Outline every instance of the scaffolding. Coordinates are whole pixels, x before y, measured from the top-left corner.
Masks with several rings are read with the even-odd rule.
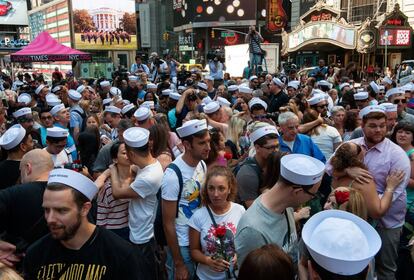
[[[346,12],[347,17],[347,21],[355,25],[359,25],[368,18],[368,17],[372,19],[376,19],[380,16],[386,12],[387,6],[387,0],[343,0],[341,4],[341,10]]]

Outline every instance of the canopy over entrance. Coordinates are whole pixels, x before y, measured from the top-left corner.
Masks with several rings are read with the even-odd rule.
[[[49,33],[45,31],[39,34],[28,46],[21,50],[11,55],[11,62],[35,62],[58,61],[91,61],[92,59],[91,54],[76,50],[61,44],[51,37]]]

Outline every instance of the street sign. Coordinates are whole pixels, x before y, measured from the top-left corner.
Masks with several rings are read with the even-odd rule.
[[[234,37],[235,35],[235,33],[233,32],[226,32],[222,31],[221,33],[221,37],[225,38],[226,37]]]
[[[179,51],[193,51],[194,49],[194,47],[185,45],[181,45],[180,47],[179,45]]]

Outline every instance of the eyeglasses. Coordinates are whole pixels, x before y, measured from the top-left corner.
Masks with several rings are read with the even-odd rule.
[[[31,118],[27,118],[24,117],[20,118],[19,119],[19,123],[22,123],[33,122],[35,121]]]
[[[405,99],[395,99],[393,102],[393,104],[399,104],[401,102],[403,104],[404,104],[408,101]]]
[[[45,117],[41,117],[41,120],[51,120],[54,118],[51,116],[47,116]]]
[[[320,192],[313,193],[308,190],[309,187],[304,186],[300,186],[298,187],[294,187],[294,189],[302,189],[305,193],[309,195],[313,198],[319,198],[322,196],[318,193]]]
[[[316,107],[321,109],[326,108],[329,106],[326,104],[322,105],[317,105]]]

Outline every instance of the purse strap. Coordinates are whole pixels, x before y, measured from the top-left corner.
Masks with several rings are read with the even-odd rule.
[[[218,226],[215,220],[211,210],[209,207],[210,206],[206,206],[208,213],[212,221],[215,228],[219,227]]]

